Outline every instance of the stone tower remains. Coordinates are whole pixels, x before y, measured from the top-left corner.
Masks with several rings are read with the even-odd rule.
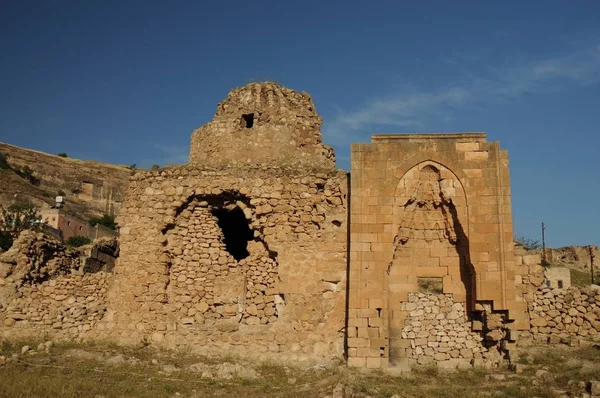
[[[170,347],[193,347],[202,352],[213,349],[230,350],[247,355],[270,356],[279,360],[320,360],[343,355],[347,250],[346,173],[336,169],[333,151],[321,142],[321,118],[317,115],[311,96],[269,83],[257,83],[233,90],[219,106],[213,120],[192,134],[189,165],[136,174],[133,178],[121,218],[121,251],[114,283],[108,293],[110,313],[101,326],[108,334],[135,341],[143,338]]]

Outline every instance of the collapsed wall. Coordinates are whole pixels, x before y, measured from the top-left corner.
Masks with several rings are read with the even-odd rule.
[[[35,231],[24,231],[15,241],[10,250],[0,255],[0,336],[7,338],[47,335],[51,337],[72,339],[94,335],[93,330],[106,311],[106,287],[111,276],[107,271],[106,263],[113,262],[118,248],[115,240],[104,240],[80,249],[68,249],[61,243]],[[93,271],[88,269],[89,262],[94,264]]]

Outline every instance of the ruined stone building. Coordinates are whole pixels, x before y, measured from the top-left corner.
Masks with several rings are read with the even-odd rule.
[[[28,281],[0,272],[0,300],[4,334],[42,330],[64,338],[104,338],[131,343],[145,341],[168,348],[227,353],[294,363],[346,359],[349,366],[400,369],[434,362],[447,368],[505,359],[520,335],[553,333],[546,325],[531,327],[530,312],[543,278],[538,256],[514,255],[508,158],[497,142],[487,142],[484,133],[374,135],[371,143],[352,145],[351,173],[336,169],[333,150],[321,142],[321,121],[310,96],[270,83],[255,83],[233,90],[219,106],[212,121],[192,133],[189,164],[152,171],[141,171],[132,176],[118,221],[120,228],[120,256],[113,271],[100,270],[93,276],[64,274],[35,282],[41,285],[32,291]],[[35,298],[43,297],[46,308],[30,307]],[[85,302],[93,296],[93,308]]]

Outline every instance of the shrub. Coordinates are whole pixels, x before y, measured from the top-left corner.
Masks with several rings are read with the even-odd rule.
[[[77,235],[71,237],[67,239],[66,244],[67,246],[72,247],[78,247],[86,245],[92,242],[88,237],[84,236]]]
[[[11,247],[14,240],[23,230],[40,230],[42,225],[41,221],[41,217],[34,206],[28,203],[16,203],[5,209],[4,207],[0,205],[0,210],[1,214],[0,221],[0,248],[7,250]]]
[[[525,249],[530,250],[537,250],[542,248],[541,241],[523,237],[516,237],[515,239],[515,243],[524,247]]]
[[[66,153],[58,153],[57,156],[61,157],[66,158],[68,157]]]
[[[101,225],[113,230],[117,229],[116,228],[115,220],[113,216],[105,214],[101,217],[95,217],[90,219],[89,222],[93,226],[97,225]]]
[[[6,155],[5,155],[2,153],[0,153],[0,169],[10,169],[10,165],[8,163]]]

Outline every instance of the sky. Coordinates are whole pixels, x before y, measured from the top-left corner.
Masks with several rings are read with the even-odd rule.
[[[211,120],[219,103],[231,89],[254,81],[269,80],[312,95],[318,112],[323,118],[323,140],[335,149],[339,167],[348,170],[350,143],[370,141],[371,133],[440,132],[487,132],[488,141],[499,141],[510,157],[513,214],[515,235],[541,240],[540,224],[545,221],[547,246],[600,244],[598,153],[600,148],[600,2],[595,1],[325,1],[229,1],[225,2],[130,0],[0,0],[0,141],[50,153],[66,153],[71,157],[142,167],[187,163],[191,132]]]

